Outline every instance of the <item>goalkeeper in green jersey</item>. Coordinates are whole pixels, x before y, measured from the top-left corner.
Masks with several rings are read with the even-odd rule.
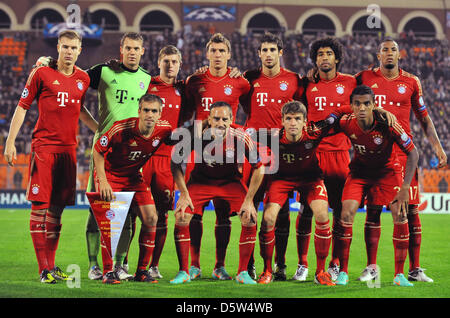
[[[146,92],[150,83],[151,77],[139,64],[145,50],[143,46],[143,37],[137,33],[126,33],[122,38],[120,44],[120,52],[122,56],[122,62],[118,68],[112,68],[105,64],[99,64],[87,70],[91,80],[90,87],[98,91],[98,100],[99,110],[98,117],[99,127],[94,137],[93,144],[117,121],[132,117],[137,117],[139,100]],[[86,232],[86,237],[90,271],[88,275],[90,279],[101,279],[102,275],[97,259],[100,242],[100,234],[94,217],[91,211],[88,218]],[[123,229],[115,257],[115,271],[121,280],[133,279],[133,276],[127,273],[127,269],[123,265],[123,261],[126,255],[132,238],[131,219],[129,215]],[[95,170],[91,156],[90,174],[87,191],[95,191]]]

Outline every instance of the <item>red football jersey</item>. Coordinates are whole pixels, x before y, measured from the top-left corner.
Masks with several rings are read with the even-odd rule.
[[[398,145],[403,152],[408,153],[414,149],[414,145],[411,139],[398,122],[392,127],[376,122],[371,130],[365,131],[361,129],[354,114],[345,114],[338,122],[337,131],[341,130],[350,139],[354,149],[354,155],[349,166],[351,173],[360,176],[365,176],[380,177],[388,170],[402,171],[401,165],[393,148],[394,143]]]
[[[33,101],[36,98],[39,112],[39,117],[32,135],[32,151],[38,150],[52,152],[58,152],[68,150],[73,150],[77,144],[77,137],[79,117],[81,108],[84,102],[86,92],[89,86],[90,78],[86,72],[75,66],[72,74],[69,77],[56,70],[49,67],[39,67],[34,69],[30,74],[27,81],[18,104],[21,107],[27,110],[31,107]]]
[[[292,142],[287,139],[284,128],[280,130],[280,135],[278,157],[278,171],[271,177],[276,179],[291,180],[299,180],[307,182],[320,178],[322,173],[318,161],[316,154],[316,150],[322,139],[327,133],[329,129],[321,129],[315,126],[311,126],[307,127],[304,127],[301,138],[296,142]]]
[[[394,114],[407,134],[412,138],[410,124],[411,108],[419,121],[428,116],[427,109],[425,105],[420,80],[415,76],[400,69],[398,77],[394,79],[388,79],[383,76],[379,67],[372,70],[367,70],[360,72],[357,76],[358,82],[371,87],[375,94],[375,100],[376,106],[381,107]]]
[[[315,122],[326,119],[331,113],[336,112],[337,109],[345,106],[349,107],[350,103],[350,96],[353,90],[356,86],[356,78],[350,75],[337,72],[336,77],[329,81],[321,80],[317,83],[309,83],[305,92],[306,103],[308,108],[308,121],[313,121]],[[339,151],[348,151],[351,147],[350,142],[344,134],[340,133],[335,135],[324,138],[318,147],[318,151],[324,152]]]
[[[163,103],[162,110],[161,119],[169,123],[173,128],[177,128],[181,124],[183,119],[180,117],[183,106],[184,92],[185,86],[183,81],[179,81],[174,84],[167,84],[161,80],[160,76],[155,76],[157,77],[152,77],[147,93],[156,95],[162,98]],[[170,156],[172,147],[167,145],[163,144],[155,155]]]
[[[262,165],[256,146],[249,135],[248,135],[241,129],[237,129],[230,127],[222,143],[216,147],[211,140],[202,139],[202,153],[192,150],[190,157],[194,164],[190,177],[189,182],[213,184],[221,184],[233,181],[241,180],[242,176],[238,166],[243,163],[245,159],[256,169]],[[218,148],[220,153],[215,152]],[[190,144],[194,145],[195,141]]]
[[[142,176],[139,170],[159,147],[162,143],[166,142],[170,137],[172,129],[168,122],[159,120],[156,124],[153,132],[151,136],[147,138],[142,135],[139,130],[139,118],[131,118],[115,122],[111,128],[96,142],[95,149],[105,157],[105,169],[107,178],[113,180],[126,178],[132,180],[140,180]]]
[[[299,100],[301,96],[300,83],[300,78],[298,74],[288,70],[281,68],[279,73],[273,77],[268,77],[264,75],[261,69],[245,72],[244,77],[251,83],[251,90],[245,103],[244,110],[248,115],[245,128],[252,128],[257,130],[261,128],[277,128],[281,127],[281,109],[285,103],[295,99]]]
[[[191,76],[186,83],[186,95],[191,115],[195,110],[195,120],[201,120],[206,119],[209,115],[210,105],[216,102],[221,101],[226,102],[231,105],[233,112],[233,117],[235,121],[240,99],[247,95],[250,89],[250,84],[244,77],[232,78],[229,77],[230,69],[223,77],[216,77],[212,75],[208,69],[205,73]]]

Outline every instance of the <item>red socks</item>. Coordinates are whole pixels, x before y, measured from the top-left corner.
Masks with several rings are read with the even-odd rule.
[[[410,265],[409,269],[412,270],[421,266],[419,260],[421,243],[422,233],[421,223],[418,212],[418,205],[410,205],[409,208],[408,220],[409,228],[409,233],[410,237],[409,242],[409,261]]]
[[[314,240],[317,262],[316,275],[321,271],[325,270],[325,263],[328,256],[332,237],[331,232],[329,225],[329,221],[323,222],[319,222],[315,221],[315,229]]]
[[[62,226],[60,222],[61,216],[54,215],[47,211],[45,222],[46,222],[46,233],[47,255],[47,259],[49,270],[53,269],[55,266],[55,256],[59,241],[61,229]]]
[[[352,228],[353,224],[351,223],[347,223],[341,220],[339,222],[339,226],[341,231],[340,235],[337,239],[337,243],[339,244],[340,250],[339,256],[340,266],[340,271],[342,271],[348,273],[348,266],[350,247],[352,240]]]
[[[189,273],[189,262],[190,240],[191,242],[190,236],[189,225],[183,226],[175,224],[174,233],[174,237],[177,255],[179,263],[179,270]]]
[[[255,224],[254,226],[242,226],[240,238],[239,243],[239,261],[238,274],[243,271],[247,271],[248,264],[254,248],[256,239],[257,228]]]
[[[39,274],[45,269],[50,270],[47,260],[46,235],[46,231],[45,212],[37,211],[32,210],[30,217],[30,232],[38,263],[39,270]]]
[[[194,215],[188,227],[191,234],[190,239],[190,248],[191,262],[191,266],[194,266],[200,268],[200,252],[201,242],[203,231],[203,225],[202,220],[198,218]]]
[[[139,238],[139,254],[137,270],[146,270],[153,252],[155,246],[156,226],[147,227],[142,223]]]
[[[167,234],[167,222],[168,216],[166,213],[164,217],[162,217],[158,218],[158,223],[156,229],[155,242],[155,246],[153,251],[152,258],[150,265],[151,267],[156,266],[158,266],[160,257],[166,240]]]
[[[312,222],[312,217],[308,215],[304,215],[303,213],[299,213],[297,217],[296,224],[297,251],[298,252],[299,262],[298,264],[308,267],[307,255],[310,241]]]
[[[274,228],[271,229],[265,232],[264,233],[262,228],[259,233],[260,249],[260,254],[263,259],[264,265],[264,271],[267,271],[272,272],[272,261],[273,253],[275,242],[275,232]]]
[[[215,269],[225,265],[225,259],[228,245],[230,240],[231,230],[231,223],[229,219],[222,219],[219,224],[216,218],[215,230],[216,246],[216,260]]]
[[[377,251],[379,243],[381,232],[381,226],[380,222],[381,210],[377,210],[368,208],[367,210],[364,231],[364,235],[366,248],[367,258],[367,266],[371,264],[377,264]]]
[[[400,274],[398,273],[403,273],[404,269],[404,264],[407,256],[409,244],[409,233],[408,222],[402,223],[394,223],[393,240],[394,247],[395,267],[395,275]]]

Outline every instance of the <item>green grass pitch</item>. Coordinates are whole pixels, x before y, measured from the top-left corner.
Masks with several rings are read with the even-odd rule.
[[[268,285],[243,286],[233,281],[215,281],[211,279],[215,256],[215,245],[214,230],[215,214],[209,211],[204,214],[204,231],[202,243],[201,258],[203,277],[190,283],[173,286],[169,282],[179,270],[173,239],[173,212],[169,216],[169,229],[165,247],[160,262],[160,271],[164,277],[156,284],[125,282],[119,285],[107,286],[98,281],[91,281],[87,278],[88,266],[85,238],[85,227],[88,211],[82,210],[66,209],[62,218],[62,233],[55,261],[64,271],[73,263],[80,268],[81,278],[79,285],[69,286],[61,281],[54,285],[46,285],[39,282],[35,255],[29,232],[29,211],[0,209],[0,235],[1,239],[0,258],[0,298],[135,298],[215,298],[232,299],[251,298],[255,299],[286,298],[448,298],[450,294],[450,252],[449,215],[421,215],[423,233],[421,259],[421,266],[427,269],[427,274],[434,279],[434,283],[416,282],[413,288],[403,288],[392,285],[394,267],[392,239],[392,217],[387,213],[382,214],[382,232],[378,255],[378,264],[381,269],[381,283],[379,288],[369,288],[367,284],[356,280],[366,263],[366,259],[363,235],[364,213],[358,213],[355,220],[349,267],[350,285],[329,287],[314,285],[315,257],[313,235],[311,238],[308,261],[310,270],[307,282],[289,280],[284,282],[274,282]],[[226,268],[231,275],[235,276],[238,263],[238,242],[240,230],[239,221],[235,216],[232,220],[232,234],[226,258]],[[292,277],[297,267],[297,257],[295,235],[295,220],[298,213],[291,213],[291,228],[286,258],[288,279]],[[130,272],[134,273],[138,254],[137,235],[130,248]],[[256,267],[258,274],[263,270],[258,241],[255,248]],[[405,265],[405,272],[408,268],[408,260]]]

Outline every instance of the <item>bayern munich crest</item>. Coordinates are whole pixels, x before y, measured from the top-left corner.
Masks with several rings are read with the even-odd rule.
[[[336,86],[336,92],[341,95],[344,93],[344,86],[343,86],[339,84]]]
[[[110,210],[109,210],[107,211],[106,211],[105,215],[108,220],[112,220],[114,219],[115,215],[114,211]]]
[[[77,82],[77,88],[81,91],[82,91],[84,87],[83,82]]]
[[[40,189],[39,185],[35,184],[34,183],[31,189],[32,194],[37,195],[39,192],[39,187]]]
[[[140,81],[139,86],[143,91],[145,89],[145,85],[143,81]]]
[[[154,141],[153,139],[152,146],[154,147],[159,146],[157,145],[161,142],[160,141],[159,139],[155,139]]]
[[[232,87],[227,85],[224,87],[224,93],[229,96],[230,95],[232,94]]]
[[[398,86],[398,93],[403,94],[405,94],[406,90],[406,89],[405,85],[401,84],[399,85]]]
[[[373,140],[376,145],[378,145],[382,144],[383,140],[382,136],[378,135],[376,135],[375,137],[374,135],[374,140]]]
[[[280,82],[280,86],[279,84],[280,90],[285,91],[288,89],[288,83],[284,82]]]

